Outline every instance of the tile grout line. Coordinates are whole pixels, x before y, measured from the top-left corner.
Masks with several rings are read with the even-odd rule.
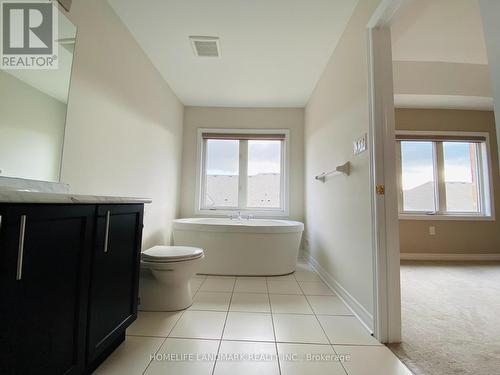
[[[156,356],[166,341],[177,324],[187,310],[182,310],[181,314],[179,316],[175,322],[172,327],[169,331],[167,335],[159,346],[157,350],[155,351],[154,356]],[[150,366],[153,360],[152,358],[148,363],[146,367],[142,373],[142,375],[144,375]]]
[[[267,299],[269,304],[269,312],[271,316],[275,349],[277,357],[277,362],[279,374],[282,375],[282,364],[279,356],[278,345],[280,343],[289,344],[318,345],[330,347],[335,355],[339,355],[334,345],[358,347],[375,347],[384,346],[381,344],[376,345],[364,344],[333,344],[324,327],[319,319],[322,316],[338,316],[353,317],[352,315],[340,314],[319,314],[315,312],[309,298],[318,296],[324,298],[332,297],[329,295],[306,295],[302,287],[301,283],[297,280],[296,273],[293,273],[293,280],[297,283],[302,294],[269,293],[269,277],[263,277],[266,287],[266,292],[236,291],[238,277],[234,277],[234,279],[231,291],[219,292],[206,291],[206,293],[223,293],[230,294],[226,310],[181,310],[177,318],[168,331],[167,336],[136,335],[138,334],[126,335],[133,337],[146,337],[160,339],[158,348],[154,350],[154,354],[147,364],[142,372],[143,375],[147,373],[150,366],[155,360],[155,356],[160,352],[163,346],[169,338],[192,340],[199,340],[212,341],[215,347],[215,341],[219,341],[214,362],[211,373],[213,375],[215,374],[216,366],[219,360],[224,333],[227,326],[228,316],[231,311],[232,301],[234,298],[234,294],[254,294],[267,295]],[[326,338],[328,343],[315,343],[301,342],[277,341],[276,330],[274,319],[274,314],[291,315],[314,315]],[[203,338],[178,337],[172,336],[172,332],[179,323],[186,311],[226,312],[225,318],[222,331],[220,338],[209,339]],[[295,313],[274,313],[271,302],[271,295],[297,296],[301,295],[305,297],[308,304],[311,310],[311,314]],[[226,341],[243,342],[258,342],[270,344],[273,341],[257,340],[251,339],[247,340],[243,339],[230,339]],[[200,293],[205,293],[200,290],[202,286],[209,278],[205,278],[200,284],[193,295],[193,299]],[[265,314],[268,312],[260,311],[238,311],[236,312],[255,314]],[[350,374],[343,362],[339,361],[346,375]],[[317,275],[315,270],[310,271]]]
[[[167,335],[162,342],[154,354],[156,356],[159,351],[169,337],[176,326],[186,311],[188,311],[188,307],[187,309],[181,310],[179,316],[169,331]],[[201,285],[205,282],[206,278],[204,278],[203,282],[200,284],[196,291],[192,296],[193,301],[195,296],[196,295],[201,287]],[[150,360],[142,373],[142,375],[144,375],[150,366],[152,362],[152,360]],[[145,337],[150,337],[148,336],[142,336]]]
[[[165,337],[161,343],[158,348],[155,352],[153,357],[157,355],[159,351],[167,339],[169,337]],[[150,360],[145,368],[142,373],[142,375],[144,375],[149,367],[153,360],[154,359],[150,359]]]
[[[226,316],[221,334],[217,351],[214,363],[211,374],[214,375],[216,367],[218,361],[218,357],[222,343],[222,341],[227,322],[230,308],[235,287],[236,283],[236,278],[235,276],[231,293],[229,304],[227,309]]]
[[[276,341],[276,344],[294,344],[305,345],[328,346],[333,346],[329,343],[322,343],[302,341]],[[270,341],[251,339],[236,339],[232,338],[232,339],[221,340],[223,341],[230,342],[253,343],[258,343],[271,344],[275,343],[275,341]],[[198,338],[183,337],[169,336],[168,339],[185,340],[213,341],[221,341],[220,339]],[[380,347],[375,345],[365,345],[343,344],[337,344],[343,346],[353,346]],[[160,338],[164,338],[166,337],[146,336],[133,336],[136,337]]]
[[[355,316],[348,314],[341,314],[335,313],[325,314],[327,313],[315,314],[314,312],[310,313],[298,312],[275,312],[275,314],[286,315],[309,315],[328,316],[349,317],[354,318]],[[228,310],[222,308],[218,309],[211,309],[194,308],[186,311],[191,311],[214,312],[227,312]],[[269,314],[271,311],[260,311],[238,310],[229,310],[231,312],[257,314]],[[146,335],[128,334],[131,336],[148,336]],[[153,337],[165,337],[163,336],[150,336]],[[307,300],[307,296],[305,296]],[[263,295],[265,294],[260,294]]]
[[[335,354],[338,355],[338,353],[336,352],[334,347],[324,329],[324,328],[319,320],[318,315],[314,310],[309,300],[308,295],[306,295],[300,283],[295,276],[296,280],[305,296],[306,300],[310,307],[323,332],[329,343],[329,345]],[[344,366],[342,362],[341,365],[346,375],[348,375],[347,371]],[[314,269],[313,271],[317,276],[317,273]]]
[[[265,293],[251,292],[238,292],[243,294],[248,293],[267,295],[272,323],[275,347],[276,353],[278,357],[277,362],[280,375],[282,372],[278,349],[278,344],[274,319],[274,313],[272,307],[269,290],[268,278],[266,276],[264,279],[267,291]],[[221,336],[219,339],[209,339],[212,341],[219,341],[216,358],[213,365],[212,374],[214,375],[223,339],[223,335],[225,331],[230,310],[234,294],[235,294],[237,278],[235,278],[233,284],[231,292],[224,292],[231,294],[227,310],[220,312],[226,312],[226,315]],[[296,279],[294,273],[294,280],[298,285],[302,293],[293,295],[304,295],[313,314],[305,314],[308,315],[314,315],[324,334],[328,341],[328,344],[317,344],[331,347],[334,353],[337,354],[329,338],[319,320],[318,315],[312,308],[311,304],[308,297],[304,292],[301,285]],[[155,352],[155,356],[159,352],[161,348],[165,343],[167,339],[173,337],[170,335],[184,314],[187,310],[183,310],[168,333],[167,337],[159,336],[135,335],[129,335],[131,336],[164,338],[164,339]],[[270,341],[254,340],[230,340],[228,341],[247,342],[256,342],[271,343]],[[208,278],[206,278],[200,285],[193,297],[200,292],[201,287]],[[314,343],[303,342],[305,343],[289,342],[292,344],[296,344],[313,345]],[[142,374],[145,374],[152,362],[151,360],[144,370]],[[221,310],[193,310],[196,311],[207,311],[212,312]],[[261,314],[266,312],[256,312],[254,311],[249,313]],[[347,371],[342,363],[341,364],[347,375]],[[191,339],[185,337],[182,339]],[[289,343],[285,341],[282,343]]]
[[[205,282],[203,281],[198,287],[194,293],[192,295],[193,302],[195,297],[198,294],[199,290],[201,287],[201,285]],[[191,291],[192,293],[192,290]]]
[[[324,328],[321,324],[321,323],[308,299],[306,295],[304,295],[307,302],[310,308],[313,313],[313,314],[321,328],[330,345],[333,345],[330,340]]]
[[[267,291],[268,292],[267,294],[270,310],[271,319],[272,323],[274,339],[275,348],[277,357],[278,369],[280,375],[282,374],[278,348],[276,333],[274,322],[274,319],[272,307],[269,290],[268,281],[267,276],[265,279]]]
[[[294,281],[297,286],[299,287],[300,293],[283,293],[285,292],[277,293],[273,292],[271,293],[269,290],[269,285],[268,288],[268,294],[271,294],[276,295],[274,294],[287,295],[305,295],[300,287],[299,282],[296,280],[295,275],[293,272],[292,277],[293,275],[293,279],[289,280],[288,279],[284,280],[275,280],[278,281],[282,281],[287,282]],[[269,282],[268,277],[266,277],[266,284]]]
[[[261,294],[263,295],[268,293],[262,292],[247,292],[237,291],[233,293],[239,294]],[[231,291],[198,291],[201,293],[232,293]]]
[[[308,304],[313,312],[313,314],[321,328],[325,336],[330,344],[330,346],[333,351],[337,356],[339,354],[336,352],[332,342],[331,341],[319,319],[310,302],[306,295],[304,294],[305,297]],[[348,373],[342,362],[340,362],[341,365],[346,375],[348,375]],[[299,282],[299,286],[301,289],[302,291],[302,287]]]

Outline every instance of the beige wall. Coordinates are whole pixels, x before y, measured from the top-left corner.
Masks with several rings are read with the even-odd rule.
[[[169,244],[171,235],[171,222],[177,215],[178,209],[182,136],[183,106],[106,1],[94,0],[75,0],[69,16],[78,28],[68,108],[61,181],[70,184],[73,191],[90,194],[100,194],[151,197],[154,203],[146,206],[143,245],[144,249],[156,244]]]
[[[304,214],[304,192],[303,188],[304,174],[304,141],[303,137],[304,121],[304,110],[300,108],[232,108],[210,107],[185,107],[184,118],[183,165],[181,212],[181,217],[190,217],[195,215],[196,187],[195,188],[197,165],[197,128],[261,129],[290,129],[290,206],[289,215],[291,219],[302,221]]]
[[[500,24],[498,20],[500,16],[500,2],[497,0],[480,0],[480,6],[486,44],[491,76],[492,88],[494,99],[494,108],[496,117],[497,141],[500,145],[500,45],[498,42],[498,36],[500,32]]]
[[[475,254],[500,253],[500,229],[497,221],[454,221],[400,220],[400,241],[402,253]],[[496,137],[494,113],[489,111],[434,110],[413,109],[397,109],[396,114],[396,129],[401,130],[467,131],[475,131],[490,132],[490,142],[496,216],[500,213],[500,181]],[[429,228],[432,224],[436,229],[436,236],[429,235]]]
[[[59,182],[66,110],[66,104],[59,101],[7,73],[0,71],[0,173],[3,176]]]
[[[369,120],[367,46],[367,32],[366,25],[380,0],[359,1],[345,31],[316,87],[306,108],[305,135],[305,155],[306,221],[308,245],[308,251],[331,276],[354,298],[361,304],[368,314],[373,314],[372,230],[369,173],[369,152],[353,157],[353,141],[369,131]],[[337,164],[352,161],[352,172],[350,176],[333,176],[324,183],[314,180],[314,175],[333,169]]]
[[[489,65],[456,63],[436,62],[400,61],[393,61],[394,93],[399,94],[432,95],[449,95],[483,97],[491,97],[492,95]]]

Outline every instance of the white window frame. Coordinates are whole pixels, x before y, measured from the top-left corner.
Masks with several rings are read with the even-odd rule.
[[[396,141],[396,145],[398,194],[399,218],[402,220],[438,220],[495,221],[492,173],[492,169],[489,132],[483,132],[432,131],[396,131],[396,135],[415,136],[429,136],[429,141],[433,141],[433,153],[435,181],[436,181],[435,201],[437,206],[436,212],[412,212],[403,210],[402,166],[400,140]],[[442,147],[437,147],[437,142],[432,140],[433,136],[448,137],[458,136],[463,137],[465,143],[467,137],[484,137],[486,141],[479,143],[480,147],[476,147],[478,166],[477,164],[478,174],[479,196],[480,212],[476,213],[460,212],[447,212],[442,208],[446,209],[445,183],[444,176],[444,159],[442,153]]]
[[[255,217],[284,217],[289,216],[289,191],[290,133],[289,129],[239,129],[235,128],[231,129],[221,128],[197,128],[197,148],[195,214],[198,216],[225,216],[232,215],[240,211],[242,215],[251,215]],[[213,133],[242,134],[246,135],[257,134],[284,134],[285,138],[282,142],[281,157],[280,208],[256,208],[246,207],[247,164],[248,152],[247,153],[248,142],[240,142],[239,165],[239,178],[238,207],[231,208],[223,207],[203,207],[206,172],[206,143],[203,137],[203,133]]]

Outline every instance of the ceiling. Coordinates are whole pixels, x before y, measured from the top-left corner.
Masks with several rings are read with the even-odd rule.
[[[424,61],[481,64],[488,64],[483,28],[479,5],[479,0],[419,0],[406,3],[398,14],[391,28],[393,43],[393,60],[400,61]]]
[[[245,107],[304,107],[315,86],[344,30],[358,0],[142,0],[107,0],[126,25],[166,81],[185,105]],[[214,36],[220,38],[221,58],[200,58],[195,56],[188,36]]]
[[[433,108],[493,110],[493,102],[491,91],[491,81],[481,15],[478,0],[414,0],[406,3],[398,12],[391,26],[395,98],[395,106],[401,108]]]

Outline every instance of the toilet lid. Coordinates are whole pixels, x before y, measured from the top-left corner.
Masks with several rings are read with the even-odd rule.
[[[179,246],[156,246],[144,251],[142,254],[142,260],[146,261],[155,262],[165,262],[185,260],[200,258],[203,254],[203,249],[193,247]]]

